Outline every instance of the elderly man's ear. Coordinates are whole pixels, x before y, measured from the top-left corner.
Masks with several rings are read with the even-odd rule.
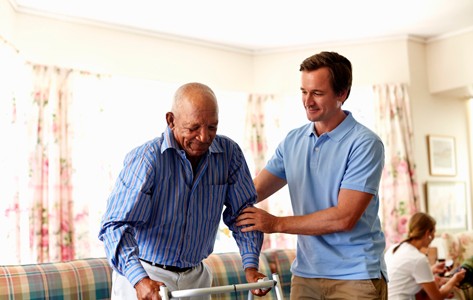
[[[171,112],[167,112],[166,115],[166,121],[168,126],[172,129],[173,129],[174,125],[174,114]]]

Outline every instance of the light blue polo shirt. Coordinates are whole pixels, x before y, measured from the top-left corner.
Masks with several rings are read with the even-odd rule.
[[[385,240],[378,215],[379,205],[378,190],[384,162],[384,147],[380,138],[373,132],[355,120],[350,112],[346,111],[347,116],[341,124],[330,132],[317,136],[312,122],[289,132],[285,139],[280,143],[273,156],[265,167],[270,173],[287,181],[294,215],[305,215],[337,205],[339,189],[349,189],[372,193],[374,197],[353,230],[349,231],[316,236],[298,235],[297,246],[297,255],[291,269],[294,275],[309,278],[324,278],[354,280],[380,278],[380,270],[387,279],[383,253],[385,248]]]

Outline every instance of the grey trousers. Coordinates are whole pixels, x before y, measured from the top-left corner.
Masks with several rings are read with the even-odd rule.
[[[203,263],[191,270],[181,273],[177,273],[165,270],[151,265],[142,261],[143,266],[151,279],[165,283],[165,284],[169,291],[208,287],[210,287],[212,282],[212,275],[210,269]],[[137,299],[136,291],[129,281],[123,276],[114,271],[112,272],[112,291],[111,300],[124,300]],[[210,300],[210,295],[206,296],[192,297],[192,300]],[[181,300],[186,300],[191,298],[178,298]]]

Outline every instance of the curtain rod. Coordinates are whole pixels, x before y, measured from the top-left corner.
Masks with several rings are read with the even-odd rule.
[[[0,40],[2,41],[9,46],[14,49],[14,51],[18,52],[16,53],[20,53],[20,52],[17,47],[10,42],[1,35],[0,36]]]

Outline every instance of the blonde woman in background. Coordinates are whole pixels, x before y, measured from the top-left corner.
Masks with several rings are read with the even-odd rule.
[[[438,265],[431,266],[426,255],[420,251],[421,249],[429,246],[435,236],[435,228],[436,222],[434,218],[427,214],[419,212],[415,214],[410,218],[407,238],[396,245],[391,246],[386,252],[385,256],[388,274],[388,296],[389,300],[405,300],[416,299],[416,294],[422,291],[428,296],[428,299],[439,300],[447,298],[454,288],[459,285],[465,276],[465,270],[462,269],[456,273],[449,279],[441,283],[435,280],[434,272],[439,269]]]

